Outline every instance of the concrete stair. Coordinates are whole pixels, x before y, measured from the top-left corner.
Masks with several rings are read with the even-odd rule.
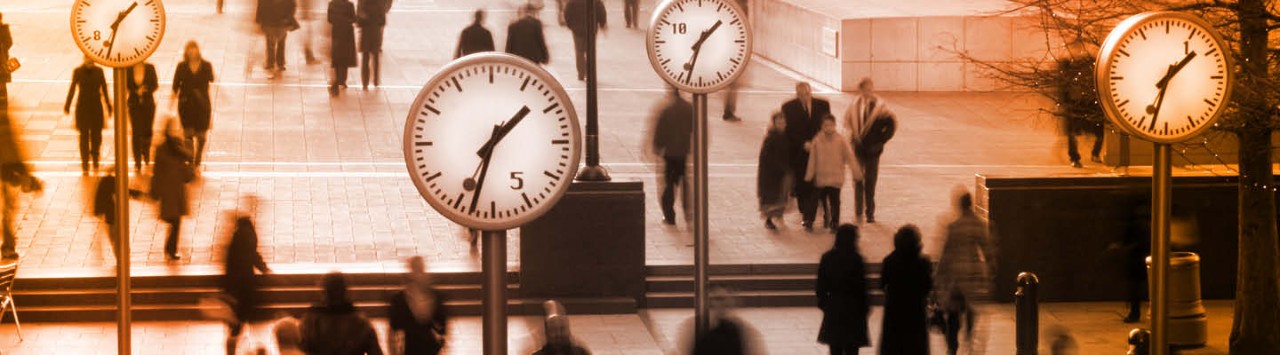
[[[817,301],[814,291],[817,271],[817,264],[765,264],[761,265],[712,265],[709,271],[711,287],[723,287],[732,295],[737,307],[816,307]],[[646,282],[646,294],[641,306],[645,308],[691,308],[694,303],[693,266],[650,266]],[[868,291],[871,304],[883,304],[883,293],[879,287],[879,264],[868,264]]]

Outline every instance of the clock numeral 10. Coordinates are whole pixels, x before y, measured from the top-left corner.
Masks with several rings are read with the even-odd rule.
[[[687,33],[687,27],[686,23],[676,23],[671,26],[674,35],[675,34],[683,34]]]

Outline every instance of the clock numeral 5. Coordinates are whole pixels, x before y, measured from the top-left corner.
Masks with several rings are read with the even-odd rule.
[[[518,171],[514,172],[511,172],[510,177],[513,182],[513,186],[510,186],[512,190],[518,190],[523,189],[524,181],[520,176],[524,173]]]
[[[686,23],[676,23],[671,26],[674,35],[675,34],[685,34],[687,31],[687,27]]]

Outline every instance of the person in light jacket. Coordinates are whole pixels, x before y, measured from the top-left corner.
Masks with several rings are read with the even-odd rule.
[[[844,114],[844,122],[849,131],[849,138],[863,175],[855,181],[854,192],[856,220],[861,223],[865,210],[866,222],[875,223],[875,213],[876,209],[875,194],[881,156],[888,141],[893,138],[897,127],[896,115],[892,112],[884,99],[874,93],[874,84],[868,77],[859,82],[860,93]]]
[[[809,149],[809,160],[804,179],[817,189],[820,201],[824,201],[829,207],[824,224],[834,232],[835,228],[840,222],[840,194],[846,178],[845,171],[850,171],[855,178],[859,176],[858,164],[847,141],[836,132],[835,116],[827,115],[822,119],[821,130],[807,145]],[[811,220],[804,222],[812,224]]]

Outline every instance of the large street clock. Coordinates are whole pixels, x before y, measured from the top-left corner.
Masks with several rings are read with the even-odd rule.
[[[431,78],[417,96],[408,116],[404,134],[404,154],[413,182],[428,204],[450,220],[468,227],[491,231],[511,229],[537,218],[551,208],[573,181],[580,162],[581,136],[577,116],[569,97],[558,81],[537,65],[522,58],[504,53],[484,53],[466,56],[448,64]]]
[[[651,63],[658,74],[666,81],[684,91],[703,94],[716,91],[730,84],[745,70],[752,53],[752,34],[746,15],[737,5],[735,0],[667,0],[656,7],[646,38],[647,48]]]
[[[1229,49],[1213,27],[1198,17],[1178,12],[1148,12],[1126,19],[1113,30],[1102,45],[1096,70],[1099,97],[1104,110],[1117,126],[1138,137],[1157,143],[1176,143],[1195,136],[1211,126],[1226,108],[1233,85],[1233,68]]]
[[[159,45],[165,31],[165,13],[161,0],[76,0],[71,9],[71,33],[80,49],[97,62],[110,67],[124,68],[143,61],[151,55]]]

